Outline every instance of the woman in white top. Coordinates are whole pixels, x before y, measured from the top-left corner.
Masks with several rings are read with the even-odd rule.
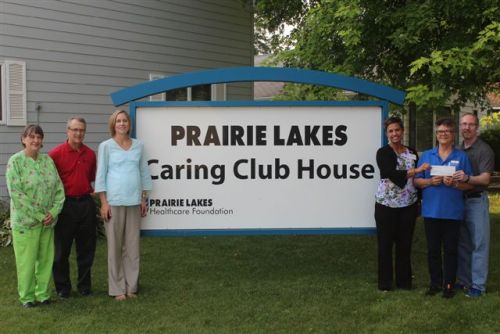
[[[418,213],[418,193],[413,184],[413,178],[416,173],[430,168],[429,164],[425,164],[416,170],[418,156],[414,150],[403,145],[402,141],[404,130],[402,120],[397,117],[390,117],[384,122],[385,130],[389,143],[378,150],[376,157],[380,173],[380,180],[376,194],[375,215],[377,230],[378,252],[378,289],[385,291],[393,290],[393,249],[395,245],[395,279],[397,288],[406,289],[411,289],[412,285],[411,254],[411,247],[415,223]]]
[[[112,138],[102,142],[99,146],[95,192],[99,193],[101,204],[101,216],[105,223],[108,246],[108,267],[109,295],[114,296],[117,301],[135,297],[138,289],[139,261],[140,219],[147,214],[146,200],[147,192],[152,189],[152,182],[145,157],[143,144],[139,141],[130,137],[131,125],[131,119],[127,112],[117,109],[109,118],[109,128]]]

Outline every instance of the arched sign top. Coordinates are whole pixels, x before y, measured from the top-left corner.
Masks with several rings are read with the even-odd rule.
[[[176,89],[199,85],[238,82],[270,81],[281,82],[289,82],[318,85],[333,87],[356,92],[388,101],[395,104],[402,105],[405,98],[405,92],[393,88],[368,81],[352,77],[320,71],[290,68],[252,67],[234,67],[192,72],[173,76],[153,81],[149,81],[117,91],[111,94],[112,101],[115,106],[121,105],[152,95]]]

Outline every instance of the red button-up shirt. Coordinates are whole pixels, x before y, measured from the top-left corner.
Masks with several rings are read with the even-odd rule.
[[[75,150],[66,142],[56,147],[49,152],[49,156],[53,159],[63,184],[66,196],[80,196],[87,195],[93,192],[92,184],[91,183],[95,181],[96,167],[96,156],[93,150],[83,144],[82,145],[79,150]]]

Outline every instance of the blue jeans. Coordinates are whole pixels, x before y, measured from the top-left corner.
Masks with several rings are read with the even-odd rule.
[[[489,199],[486,191],[482,191],[481,197],[475,198],[469,198],[465,200],[465,218],[460,228],[458,255],[458,269],[457,274],[459,283],[467,287],[471,287],[479,290],[485,293],[488,270],[489,251],[490,237],[489,208]]]

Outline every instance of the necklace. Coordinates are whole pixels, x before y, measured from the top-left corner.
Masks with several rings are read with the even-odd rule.
[[[116,136],[114,139],[115,141],[122,149],[127,150],[131,147],[132,140],[131,139],[127,137],[128,138],[120,138],[120,140],[117,140]]]
[[[400,155],[406,151],[406,149],[403,145],[399,145],[395,146],[390,145],[394,152],[398,155]]]

